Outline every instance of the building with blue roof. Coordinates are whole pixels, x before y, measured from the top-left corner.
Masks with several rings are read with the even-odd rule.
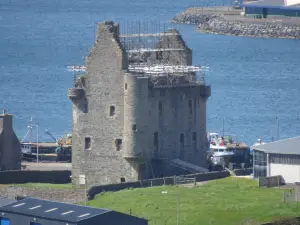
[[[3,225],[71,225],[113,225],[117,224],[124,225],[147,225],[148,221],[144,219],[125,214],[108,209],[95,208],[84,206],[51,201],[34,198],[26,198],[19,201],[10,201],[6,199],[0,199],[0,224]]]
[[[244,8],[245,14],[247,16],[266,18],[270,16],[281,16],[296,17],[300,17],[300,0],[260,0],[256,1],[253,1],[245,3],[241,3],[241,4]]]

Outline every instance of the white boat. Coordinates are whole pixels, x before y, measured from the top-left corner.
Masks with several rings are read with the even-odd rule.
[[[207,137],[209,142],[210,148],[209,154],[210,156],[210,160],[213,164],[215,166],[220,166],[224,167],[230,160],[233,155],[234,157],[234,153],[232,150],[228,150],[228,149],[225,142],[223,137],[219,137],[218,133],[208,133]]]

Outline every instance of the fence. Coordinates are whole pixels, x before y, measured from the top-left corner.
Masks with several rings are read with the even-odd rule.
[[[299,193],[292,191],[284,191],[282,194],[282,200],[284,203],[295,202],[299,202],[300,200],[300,193]]]
[[[259,187],[278,187],[282,184],[282,180],[281,176],[271,176],[269,177],[259,177]]]
[[[89,199],[93,199],[96,194],[107,191],[118,191],[123,189],[132,188],[139,188],[157,186],[168,185],[172,185],[176,184],[176,177],[172,176],[174,177],[166,177],[154,179],[144,180],[134,182],[130,182],[114,184],[104,185],[94,186],[89,189],[88,193]],[[182,176],[180,177],[184,177],[187,181],[199,182],[217,179],[225,178],[230,176],[230,173],[227,171],[221,171],[217,172],[211,172],[205,173],[191,174]]]
[[[179,176],[175,176],[174,179],[174,183],[175,185],[182,184],[187,184],[191,183],[195,185],[194,186],[196,185],[196,177],[190,178],[191,177]]]

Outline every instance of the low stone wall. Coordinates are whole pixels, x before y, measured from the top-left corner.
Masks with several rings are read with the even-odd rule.
[[[286,219],[284,219],[276,221],[269,223],[265,223],[261,225],[300,225],[300,218],[298,217],[294,218]]]
[[[109,191],[118,191],[123,189],[132,188],[139,188],[156,186],[167,185],[172,185],[176,184],[175,177],[163,177],[165,178],[161,178],[145,180],[135,182],[131,182],[115,184],[103,185],[91,187],[88,192],[89,199],[93,199],[95,195],[96,195],[102,192]],[[194,178],[196,178],[196,182],[199,182],[211,180],[224,178],[230,176],[230,173],[227,171],[222,171],[218,172],[214,172],[204,173],[185,175],[185,177]]]
[[[211,11],[196,9],[189,9],[184,12],[178,14],[173,18],[173,22],[177,23],[196,24],[198,32],[240,36],[263,37],[287,38],[296,39],[300,39],[300,19],[295,19],[283,18],[277,19],[273,18],[265,19],[256,19],[242,16],[238,15],[225,15],[224,12],[217,11]]]
[[[17,196],[32,197],[50,200],[63,202],[72,203],[84,202],[85,198],[85,193],[83,189],[72,189],[66,188],[62,189],[50,188],[37,188],[31,187],[9,186],[0,186],[0,196],[3,197],[13,199]]]
[[[251,175],[253,172],[253,168],[246,168],[244,169],[237,169],[233,170],[234,174],[237,176],[244,176]]]
[[[271,176],[269,177],[259,177],[258,182],[259,180],[258,184],[259,182],[259,187],[278,187],[283,183],[282,180],[281,176]]]
[[[71,171],[67,170],[61,171],[31,171],[25,170],[27,171],[1,171],[0,174],[0,184],[8,184],[29,183],[57,183],[55,184],[70,183],[71,181]]]

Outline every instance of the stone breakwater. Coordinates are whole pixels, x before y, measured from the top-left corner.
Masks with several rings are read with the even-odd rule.
[[[197,25],[197,31],[205,33],[210,33],[228,35],[244,36],[259,37],[266,37],[283,38],[300,39],[300,19],[287,19],[283,18],[279,20],[280,19],[259,19],[249,18],[242,16],[237,12],[228,11],[208,10],[199,9],[195,9],[189,9],[184,12],[178,14],[173,18],[173,22],[176,23],[194,24]]]

